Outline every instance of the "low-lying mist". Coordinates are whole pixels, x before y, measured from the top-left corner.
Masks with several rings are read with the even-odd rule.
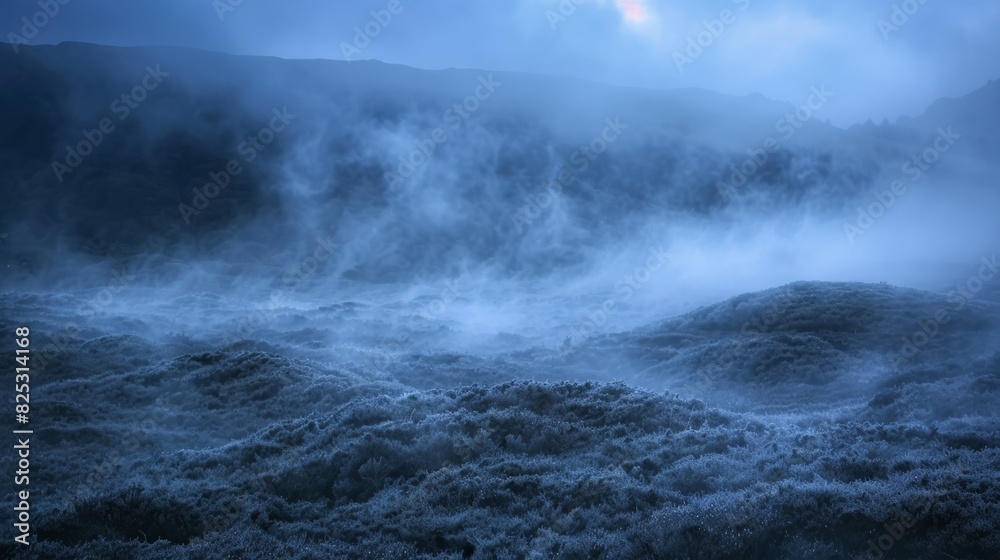
[[[267,316],[358,302],[375,310],[380,320],[401,323],[415,318],[448,330],[436,344],[479,342],[514,333],[527,343],[554,347],[584,328],[603,334],[629,330],[742,294],[803,280],[879,282],[943,293],[996,251],[994,165],[983,156],[981,131],[938,108],[935,123],[907,120],[907,127],[838,129],[820,122],[822,107],[835,94],[819,84],[803,92],[804,105],[724,96],[698,90],[660,92],[521,74],[468,71],[421,71],[374,62],[278,61],[174,49],[120,49],[112,65],[103,46],[67,44],[33,48],[4,68],[12,84],[38,79],[45,105],[30,104],[25,122],[57,123],[24,131],[34,140],[12,147],[10,185],[22,195],[5,213],[17,216],[3,250],[11,289],[75,293],[103,312],[148,319],[166,302],[218,296],[218,306],[182,305],[175,320],[147,321],[149,329],[239,339],[246,308],[259,310],[254,332],[269,329]],[[151,71],[162,81],[74,168],[59,167],[91,137],[109,100]],[[83,71],[98,77],[89,90],[64,87]]]

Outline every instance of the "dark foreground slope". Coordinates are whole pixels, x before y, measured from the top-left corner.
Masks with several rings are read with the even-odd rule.
[[[941,551],[960,558],[993,558],[1000,550],[994,529],[1000,517],[1000,478],[995,469],[1000,441],[995,425],[971,421],[935,426],[907,423],[780,426],[616,384],[515,384],[359,398],[325,412],[279,422],[226,446],[122,457],[119,474],[64,506],[40,505],[36,523],[43,540],[32,549],[47,558],[431,558],[848,558],[866,551],[869,540],[890,543],[894,556],[917,559],[941,558]],[[50,466],[72,447],[64,444],[41,457]]]
[[[73,297],[5,295],[3,317],[37,318],[40,362],[32,389],[39,428],[33,441],[32,520],[39,541],[18,557],[67,558],[713,558],[843,559],[865,554],[873,542],[899,558],[984,560],[1000,554],[995,528],[1000,520],[1000,436],[994,403],[1000,391],[994,307],[983,303],[941,331],[934,345],[896,371],[874,366],[860,385],[852,359],[893,352],[896,335],[942,303],[938,296],[880,285],[802,283],[735,298],[641,330],[596,338],[570,352],[547,349],[434,352],[412,333],[392,333],[384,306],[375,311],[386,323],[374,322],[361,304],[330,305],[313,311],[287,310],[247,339],[224,343],[218,333],[164,335],[146,321],[120,313],[91,317],[52,351],[41,333],[72,320]],[[767,348],[706,377],[697,361],[741,340]],[[383,356],[373,339],[359,338],[354,345],[320,345],[356,327],[411,340]],[[682,392],[653,393],[608,378],[680,378]],[[752,363],[788,354],[789,365],[760,380]],[[822,342],[850,358],[823,361]],[[778,306],[756,333],[743,326]],[[619,364],[602,372],[597,356]],[[727,407],[726,393],[743,395]]]

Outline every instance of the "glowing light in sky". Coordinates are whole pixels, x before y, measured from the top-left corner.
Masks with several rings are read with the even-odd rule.
[[[616,0],[617,6],[622,12],[626,20],[635,23],[644,23],[648,17],[647,11],[641,0]]]

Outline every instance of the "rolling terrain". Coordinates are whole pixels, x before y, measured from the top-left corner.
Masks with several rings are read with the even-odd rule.
[[[0,50],[0,170],[0,267],[0,327],[31,331],[31,524],[38,538],[28,551],[3,541],[4,558],[409,558],[988,559],[1000,556],[1000,424],[1000,276],[997,272],[996,171],[998,81],[894,123],[836,128],[822,118],[823,84],[814,84],[795,103],[691,89],[665,91],[618,87],[568,78],[483,70],[421,70],[373,61],[343,62],[238,56],[179,48],[126,48],[66,43]],[[15,486],[7,481],[0,506],[12,512]]]

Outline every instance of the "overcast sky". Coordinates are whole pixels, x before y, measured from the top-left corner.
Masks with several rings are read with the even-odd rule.
[[[369,24],[378,34],[351,59],[371,58],[423,68],[476,68],[577,76],[610,83],[663,88],[696,86],[739,96],[755,92],[799,104],[806,100],[811,86],[826,85],[836,98],[822,109],[835,125],[918,114],[935,98],[961,96],[1000,76],[1000,2],[992,0],[844,0],[808,3],[785,0],[358,0],[336,2],[328,0],[181,0],[138,2],[134,0],[40,0],[67,3],[27,43],[40,44],[72,40],[114,45],[181,45],[241,54],[270,55],[289,58],[344,59],[344,44],[354,43],[357,27],[364,28],[376,12],[399,4],[387,25]],[[8,42],[39,9],[39,0],[5,0],[0,7],[0,28]],[[701,35],[701,52],[687,49]],[[892,28],[894,5],[913,13],[898,11]]]

